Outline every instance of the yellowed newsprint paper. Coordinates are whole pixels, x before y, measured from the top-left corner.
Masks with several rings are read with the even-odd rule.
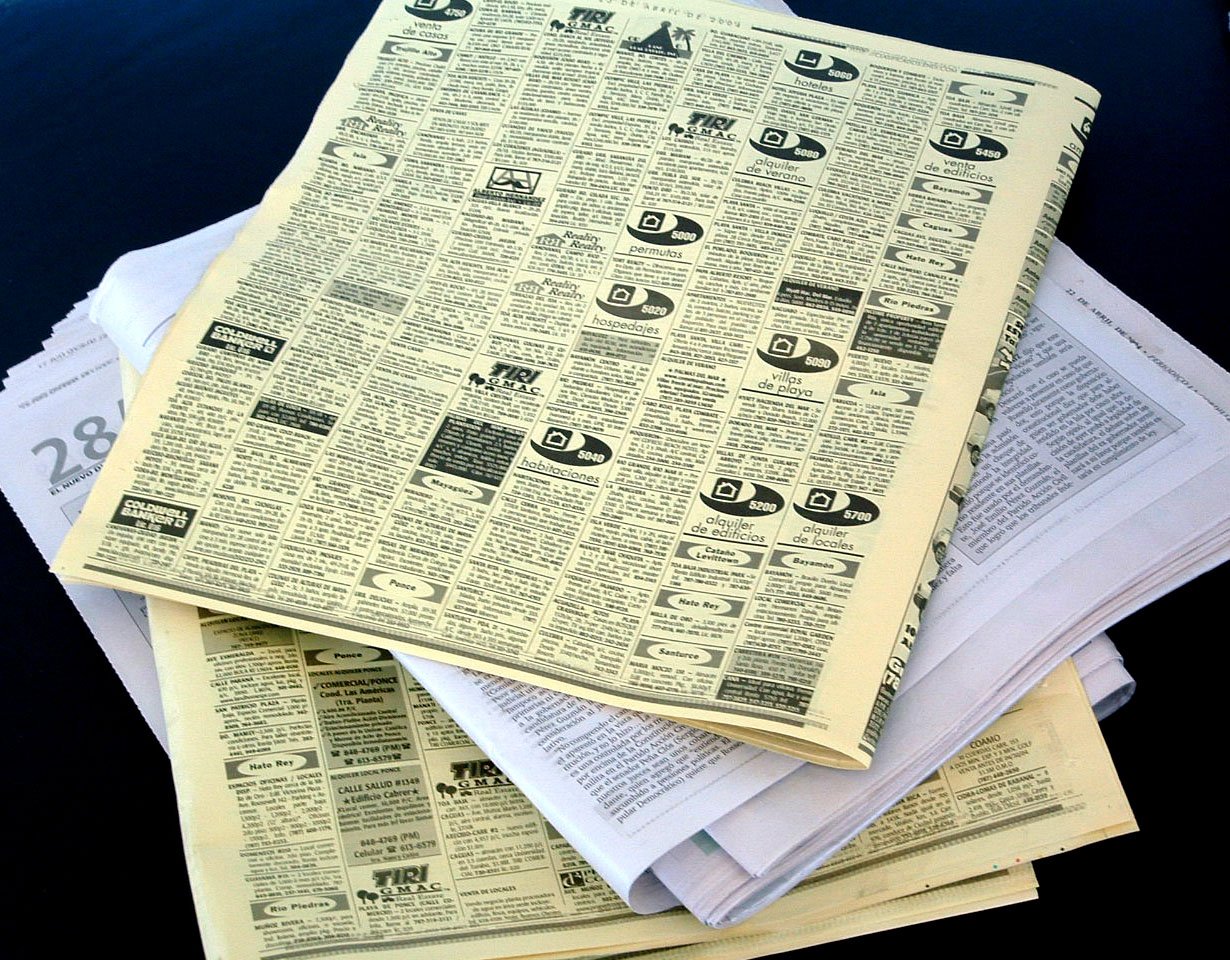
[[[955,477],[968,470],[965,442],[988,372],[1001,376],[1098,99],[1089,86],[1044,68],[937,49],[736,7],[437,0],[383,3],[326,96],[299,150],[233,246],[217,260],[169,333],[85,511],[54,565],[58,573],[422,655],[697,724],[838,767],[868,765],[936,567],[932,539]]]
[[[153,599],[150,611],[191,881],[209,957],[394,956],[407,959],[609,954],[751,935],[830,920],[860,909],[1007,867],[1130,828],[1132,819],[1074,670],[1068,664],[987,737],[944,769],[956,785],[984,776],[989,786],[972,800],[957,787],[946,810],[927,785],[880,820],[850,850],[783,899],[738,928],[715,932],[681,909],[644,917],[633,913],[385,650]],[[1005,740],[1027,777],[1011,787],[996,784]]]
[[[739,928],[740,935],[689,945],[619,955],[608,960],[742,960],[748,960],[882,931],[1037,899],[1037,881],[1031,865],[1027,864],[890,901],[813,923],[804,921],[797,926],[782,924],[775,930],[746,934]]]

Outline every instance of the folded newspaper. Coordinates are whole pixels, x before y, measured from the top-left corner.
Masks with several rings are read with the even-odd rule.
[[[348,958],[397,947],[402,958],[489,958],[533,955],[590,956],[736,938],[752,942],[787,925],[801,928],[1136,828],[1073,666],[1068,664],[836,859],[763,914],[735,930],[714,932],[680,910],[637,917],[492,762],[382,650],[151,598],[151,611],[190,872],[209,956],[291,956],[317,949]]]
[[[186,846],[207,951],[224,955],[284,956],[306,950],[342,956],[379,947],[407,956],[434,956],[446,943],[455,956],[507,957],[556,947],[561,955],[637,948],[639,956],[734,959],[1019,900],[1033,894],[1027,859],[1131,829],[1130,815],[1069,674],[997,726],[949,769],[929,779],[828,868],[755,922],[719,936],[678,915],[638,919],[510,785],[507,779],[382,651],[161,603],[154,633],[171,727]],[[32,459],[4,464],[0,483],[44,553],[52,552],[95,472],[89,467],[39,490],[39,456],[55,445],[29,439],[77,435],[77,425],[99,417],[103,432],[113,432],[119,395],[116,357],[84,321],[86,308],[129,298],[124,314],[144,303],[156,318],[161,296],[140,297],[140,289],[159,278],[158,257],[191,270],[193,241],[126,256],[93,295],[57,326],[43,353],[11,370],[2,395],[6,441],[16,449],[31,448]],[[135,599],[100,588],[74,587],[69,589],[135,696],[156,682],[142,660],[122,653],[131,625],[144,619]],[[1025,779],[1006,774],[1003,744],[1031,770]],[[1086,656],[1090,678],[1100,675],[1114,648]],[[286,865],[289,848],[298,850],[297,867],[263,874],[262,862]],[[959,879],[1009,864],[1011,874]],[[184,282],[172,269],[161,294]],[[686,943],[692,946],[645,950],[652,943]],[[340,847],[307,838],[340,836]]]
[[[1012,354],[1099,97],[1089,86],[1047,68],[935,48],[725,4],[673,9],[622,0],[597,8],[476,1],[409,4],[388,0],[356,44],[287,169],[190,299],[160,349],[118,444],[54,566],[61,574],[378,645],[660,715],[833,766],[867,767],[915,639],[921,600],[938,566],[936,540],[947,535]]]
[[[680,878],[678,866],[695,847],[689,835],[705,826],[757,871],[797,846],[802,857],[834,847],[902,795],[1026,689],[1039,664],[1057,660],[1094,626],[1113,621],[1227,556],[1225,504],[1206,492],[1227,478],[1226,375],[1087,268],[1063,244],[1056,244],[1041,285],[1041,298],[1022,351],[1023,364],[1001,402],[995,431],[980,462],[980,479],[967,496],[977,499],[1020,478],[1018,467],[1001,465],[999,430],[1012,438],[1032,415],[1032,445],[1056,470],[1063,469],[1047,425],[1089,430],[1087,444],[1107,452],[1091,483],[1057,499],[1038,489],[1033,509],[991,565],[977,563],[977,551],[958,530],[949,548],[948,566],[963,565],[933,596],[913,670],[929,676],[901,699],[910,715],[886,741],[886,750],[871,774],[821,774],[823,792],[800,803],[788,790],[773,812],[774,837],[749,834],[750,852],[737,842],[744,821],[727,810],[757,784],[739,784],[747,749],[723,759],[717,792],[695,777],[657,798],[645,819],[612,831],[596,800],[559,780],[559,764],[497,716],[488,728],[487,705],[458,703],[454,708],[499,767],[520,783],[620,894],[644,911],[679,900],[703,909],[692,879]],[[213,245],[176,241],[123,257],[108,273],[91,303],[91,314],[122,342],[155,344],[155,331],[185,293],[239,223],[236,218],[206,233]],[[756,889],[761,879],[725,861],[711,842],[702,878],[722,865],[727,889]],[[1095,418],[1062,400],[1066,390],[1097,390],[1120,416]],[[946,628],[929,625],[942,614],[946,623],[981,622],[989,627],[972,635],[969,652],[946,661],[945,652],[960,646]],[[1125,549],[1149,514],[1157,551],[1149,556]],[[1054,356],[1039,366],[1028,360],[1035,329]],[[713,755],[711,750],[675,756],[680,771],[704,765]],[[89,405],[100,410],[118,400],[114,387]],[[630,739],[652,744],[652,720]],[[1169,416],[1160,450],[1153,426]],[[463,672],[448,669],[460,690],[470,685]],[[179,279],[165,269],[170,262],[190,271]],[[658,873],[668,875],[673,894],[663,894]],[[754,800],[745,819],[755,825],[760,808]],[[711,911],[708,920],[726,923],[730,915]],[[1037,611],[1031,621],[1020,618],[1021,609]]]
[[[572,757],[636,741],[651,761],[693,734],[647,718],[628,728],[627,715],[419,660],[412,670],[621,895],[641,911],[683,902],[712,923],[724,924],[744,915],[833,851],[920,781],[1093,633],[1230,556],[1226,504],[1214,493],[1230,482],[1230,390],[1226,373],[1087,268],[1063,243],[1054,244],[1015,373],[1005,392],[973,486],[962,497],[978,507],[949,538],[941,584],[928,602],[926,622],[897,707],[906,717],[890,725],[875,768],[864,775],[804,768],[766,790],[792,769],[788,761],[711,738],[676,756],[668,790],[643,789],[633,768],[594,781],[570,775]],[[125,256],[110,270],[91,306],[92,315],[121,342],[140,343],[165,320],[168,261],[202,271],[241,222],[233,218],[210,232],[213,246],[176,241]],[[546,698],[586,722],[573,728],[575,743],[555,742],[524,722],[529,711],[547,712]],[[699,849],[691,836],[706,831],[704,870],[692,872],[690,859]],[[981,534],[998,516],[1003,532],[988,552]],[[1153,538],[1150,554],[1131,549],[1144,526]],[[191,275],[178,284],[181,298],[193,282]]]

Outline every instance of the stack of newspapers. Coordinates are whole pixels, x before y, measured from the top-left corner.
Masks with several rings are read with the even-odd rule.
[[[1089,86],[1043,67],[948,51],[719,3],[674,14],[629,0],[594,7],[473,0],[384,2],[327,94],[297,153],[260,205],[189,236],[124,256],[4,385],[0,432],[20,457],[0,461],[0,485],[171,755],[201,932],[208,956],[751,957],[1031,897],[1030,861],[1136,828],[1095,720],[1131,692],[1102,628],[1230,556],[1223,492],[1230,477],[1230,377],[1052,240],[1099,101]]]

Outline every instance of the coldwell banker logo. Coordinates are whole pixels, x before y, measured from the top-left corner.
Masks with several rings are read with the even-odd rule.
[[[798,162],[806,162],[823,158],[826,152],[825,147],[813,138],[790,132],[782,128],[772,127],[763,127],[758,135],[753,136],[750,141],[752,147],[762,154],[777,159]]]
[[[1008,152],[1006,145],[990,137],[954,128],[944,128],[938,136],[929,141],[932,147],[942,154],[959,160],[983,162],[1002,159]]]
[[[730,515],[747,517],[775,515],[784,505],[784,498],[771,487],[731,477],[717,477],[708,493],[700,493],[700,500],[711,509]]]
[[[784,61],[786,67],[796,74],[808,79],[832,82],[846,82],[856,80],[861,73],[854,64],[821,51],[804,48],[798,51],[793,59]]]
[[[466,0],[413,0],[405,5],[406,12],[418,18],[430,21],[444,21],[459,20],[469,15],[473,10],[472,4]]]
[[[688,244],[698,241],[703,235],[704,231],[699,223],[689,218],[660,210],[643,210],[634,223],[627,226],[628,232],[637,239],[647,243],[663,246],[671,246]]]
[[[489,174],[485,187],[475,190],[473,195],[476,199],[531,206],[540,206],[544,199],[536,195],[542,176],[542,172],[529,169],[494,166]]]
[[[134,495],[126,495],[121,500],[109,523],[127,526],[144,531],[182,538],[186,535],[197,512],[194,508]]]

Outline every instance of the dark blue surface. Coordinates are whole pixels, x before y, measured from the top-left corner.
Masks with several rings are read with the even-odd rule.
[[[293,152],[317,102],[376,4],[369,2],[166,3],[0,0],[0,206],[4,228],[0,275],[4,368],[34,352],[49,329],[121,253],[179,235],[253,204]],[[1221,2],[1107,4],[1087,1],[881,3],[797,4],[797,12],[928,43],[1039,62],[1076,75],[1100,88],[1104,101],[1059,234],[1098,270],[1222,363],[1230,364],[1226,296],[1230,186],[1230,81]],[[70,950],[117,949],[123,956],[193,958],[201,952],[185,877],[167,763],[95,646],[8,511],[0,511],[6,593],[15,611],[4,662],[8,755],[5,822],[16,841],[7,852],[5,922],[53,938],[17,956],[68,956]],[[1070,928],[1069,948],[1125,949],[1173,920],[1192,938],[1202,921],[1185,885],[1185,851],[1200,841],[1170,834],[1208,794],[1169,782],[1204,778],[1205,736],[1190,712],[1218,687],[1204,679],[1230,578],[1220,571],[1176,592],[1112,631],[1141,683],[1137,699],[1104,727],[1144,831],[1041,863],[1042,902],[824,948],[827,956],[926,946],[1025,954]],[[1100,930],[1081,922],[1087,911],[1104,911],[1118,929]],[[1185,756],[1164,748],[1158,728],[1175,737]]]

